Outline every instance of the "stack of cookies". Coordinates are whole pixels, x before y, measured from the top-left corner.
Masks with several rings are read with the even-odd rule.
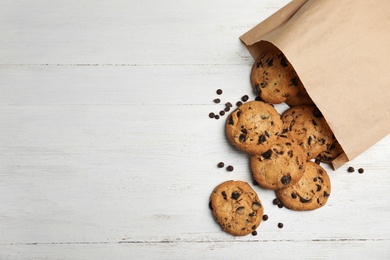
[[[232,145],[241,151],[250,155],[251,172],[255,181],[263,188],[275,191],[276,197],[288,208],[294,210],[313,210],[321,207],[326,203],[331,191],[331,186],[328,174],[319,164],[321,162],[328,163],[342,153],[341,148],[321,113],[310,98],[298,76],[282,52],[270,52],[265,54],[257,60],[252,69],[251,76],[252,87],[258,96],[257,101],[252,101],[242,104],[227,117],[226,124],[226,134]],[[210,198],[210,206],[213,210],[214,215],[225,231],[233,235],[246,235],[255,230],[260,223],[263,209],[257,195],[248,184],[238,181],[228,181],[215,188]],[[286,102],[291,107],[280,115],[273,105]]]

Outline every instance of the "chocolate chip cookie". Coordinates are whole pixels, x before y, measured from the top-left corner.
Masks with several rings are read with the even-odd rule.
[[[296,72],[282,52],[272,51],[274,52],[267,52],[256,61],[252,68],[251,75],[251,83],[254,90],[261,99],[268,103],[275,104],[282,103],[287,99],[297,94],[299,89],[302,85],[302,84]]]
[[[259,155],[255,155],[251,157],[251,168],[253,177],[258,184],[264,188],[274,190],[281,189],[298,182],[304,174],[307,156],[303,148],[286,137],[280,134],[277,139],[275,144],[266,152]]]
[[[306,165],[306,169],[302,178],[295,184],[280,190],[275,191],[277,198],[289,209],[302,211],[307,210],[313,210],[321,207],[325,205],[330,195],[331,189],[331,185],[329,177],[326,171],[322,167],[315,163],[309,160]]]
[[[333,142],[333,134],[322,114],[316,106],[297,106],[295,107],[291,107],[282,114],[283,126],[282,134],[286,135],[304,148],[308,156],[308,160],[315,158],[320,153],[326,150]]]
[[[244,236],[249,234],[256,230],[262,220],[264,209],[262,204],[256,193],[247,182],[230,180],[222,183],[215,187],[210,197],[210,206],[213,212],[213,214],[216,220],[221,226],[224,231],[234,236]]]
[[[250,101],[240,106],[229,115],[226,121],[226,134],[231,143],[240,150],[253,155],[261,154],[267,151],[275,142],[278,134],[281,133],[283,124],[279,114],[275,108],[271,105],[260,101]]]

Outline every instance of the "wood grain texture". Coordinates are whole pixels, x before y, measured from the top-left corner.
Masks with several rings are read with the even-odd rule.
[[[232,148],[224,135],[224,116],[220,121],[208,118],[208,112],[219,112],[227,101],[234,103],[246,94],[254,98],[249,82],[249,75],[253,60],[238,39],[240,35],[287,3],[283,0],[251,1],[101,1],[20,1],[0,1],[0,47],[0,259],[221,259],[254,257],[292,259],[312,258],[319,259],[351,258],[358,259],[390,257],[390,207],[387,200],[390,188],[390,136],[386,137],[363,154],[336,171],[324,166],[332,179],[332,193],[326,206],[312,212],[296,212],[273,206],[274,192],[255,187],[270,219],[261,224],[257,236],[233,237],[223,233],[208,209],[209,195],[214,187],[225,180],[236,179],[251,182],[248,157]],[[215,167],[220,160],[236,168],[232,173]],[[213,104],[217,88],[224,89],[220,104]],[[366,169],[363,174],[346,172],[348,166]],[[284,222],[284,229],[277,229],[277,222]],[[280,113],[287,105],[276,105]]]

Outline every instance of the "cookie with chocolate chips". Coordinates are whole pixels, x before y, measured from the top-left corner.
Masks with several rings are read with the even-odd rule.
[[[261,99],[268,103],[277,104],[284,102],[289,98],[296,95],[302,84],[296,72],[282,52],[279,51],[265,52],[255,63],[252,68],[251,75],[251,83],[254,90]]]
[[[263,206],[255,191],[251,187],[248,183],[241,181],[235,181],[231,180],[222,183],[215,187],[210,197],[210,207],[216,220],[221,226],[224,231],[234,236],[244,236],[250,234],[257,229],[261,222],[264,210]]]
[[[258,184],[264,188],[274,190],[281,189],[298,182],[304,174],[307,156],[302,147],[293,142],[283,135],[279,135],[276,142],[266,153],[252,156],[250,161],[251,169],[253,177]]]
[[[331,190],[331,186],[330,179],[326,171],[322,167],[315,163],[311,161],[307,162],[305,171],[303,177],[295,184],[280,190],[275,191],[277,198],[282,202],[284,206],[290,209],[295,210],[301,211],[312,210],[319,208],[325,205],[330,195]]]
[[[275,143],[277,136],[282,130],[282,121],[278,112],[272,105],[259,101],[250,101],[240,106],[227,117],[226,124],[226,133],[229,140],[235,147],[244,152],[254,155],[264,153]]]
[[[327,149],[333,142],[333,134],[322,114],[316,106],[297,106],[287,109],[282,115],[283,125],[283,129],[282,133],[304,148],[308,156],[308,160],[315,158],[319,154]]]

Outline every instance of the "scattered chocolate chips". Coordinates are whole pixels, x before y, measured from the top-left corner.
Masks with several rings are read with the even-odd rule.
[[[256,230],[251,233],[254,237],[255,236],[257,235],[257,231]]]
[[[273,201],[273,205],[278,205],[280,202],[281,201],[277,198],[276,197]]]
[[[215,92],[219,95],[221,95],[223,93],[222,89],[219,89]]]
[[[217,168],[223,168],[224,167],[224,163],[223,162],[219,162],[217,166],[219,167]]]
[[[222,101],[218,98],[217,98],[213,100],[215,104],[216,103],[220,103]]]
[[[241,101],[237,101],[236,104],[237,107],[241,106],[243,103]]]
[[[244,102],[248,101],[249,97],[248,95],[245,95],[240,99]]]
[[[348,167],[347,171],[351,173],[355,171],[354,167]]]
[[[282,223],[278,223],[278,228],[283,228],[284,226],[284,224]]]
[[[358,171],[358,173],[362,174],[363,172],[364,174],[364,169],[363,168],[359,168]]]
[[[277,208],[283,208],[284,206],[282,202],[279,202],[277,206],[279,207]]]
[[[215,117],[215,113],[211,112],[210,114],[209,112],[209,118],[214,118]]]
[[[269,215],[264,214],[262,217],[263,222],[264,221],[267,221],[269,217],[267,216]]]
[[[234,167],[230,165],[226,168],[227,171],[232,172],[234,169]]]
[[[225,105],[226,107],[230,107],[230,109],[233,105],[229,102],[228,101]]]
[[[230,107],[225,106],[227,107],[224,108],[225,113],[226,112],[230,111]]]
[[[215,115],[215,117],[214,118],[218,120],[220,117],[219,115]]]
[[[225,115],[225,111],[223,110],[222,109],[219,113],[220,116],[224,116]]]

